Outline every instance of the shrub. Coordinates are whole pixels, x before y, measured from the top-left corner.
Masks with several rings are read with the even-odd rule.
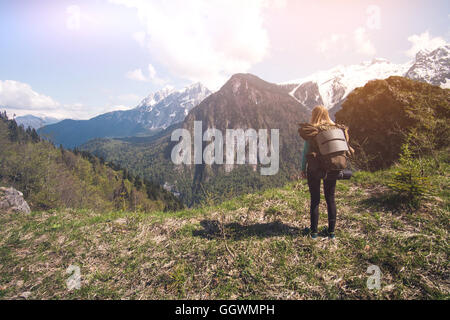
[[[394,171],[391,181],[387,186],[396,193],[398,200],[401,204],[405,205],[411,209],[415,209],[419,208],[422,201],[430,192],[430,188],[431,186],[429,180],[424,174],[425,160],[418,158],[414,159],[409,143],[402,144],[402,151],[400,155],[399,164]]]

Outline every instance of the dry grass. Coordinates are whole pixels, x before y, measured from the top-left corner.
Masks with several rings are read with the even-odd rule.
[[[29,216],[13,214],[0,214],[0,298],[5,299],[235,299],[448,299],[450,290],[448,262],[448,231],[449,223],[448,200],[437,199],[431,200],[415,214],[389,211],[371,205],[370,199],[384,191],[379,185],[363,186],[356,182],[339,182],[337,240],[328,240],[323,232],[317,241],[311,240],[303,231],[309,224],[307,187],[304,182],[295,182],[282,189],[275,189],[234,199],[217,206],[171,213],[156,213],[148,214],[119,212],[103,214],[87,211],[74,211],[36,212]],[[81,289],[69,291],[66,285],[68,265],[78,265],[81,269]],[[382,273],[380,290],[369,290],[366,285],[368,275],[365,270],[372,264],[379,266]],[[320,226],[326,228],[326,207],[321,203]]]

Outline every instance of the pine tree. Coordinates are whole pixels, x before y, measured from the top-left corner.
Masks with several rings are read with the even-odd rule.
[[[143,186],[143,184],[142,180],[140,176],[137,176],[134,181],[134,185],[137,190],[140,191]]]
[[[36,143],[40,142],[40,138],[38,134],[34,128],[31,131],[31,137],[33,142]]]
[[[15,120],[11,120],[10,122],[9,120],[9,137],[12,142],[18,142],[19,140],[19,128]]]
[[[392,181],[388,186],[398,195],[400,200],[409,207],[417,209],[419,207],[422,200],[427,194],[430,186],[428,178],[423,176],[421,168],[420,159],[413,159],[413,154],[408,143],[402,145],[402,152],[400,156],[398,168],[395,171]]]

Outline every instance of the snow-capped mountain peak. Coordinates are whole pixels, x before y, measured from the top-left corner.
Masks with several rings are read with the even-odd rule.
[[[195,83],[177,91],[174,88],[168,87],[150,95],[141,101],[141,102],[136,108],[132,110],[134,115],[134,120],[141,124],[149,129],[164,129],[172,124],[183,121],[190,110],[196,106],[212,92],[200,83]]]
[[[312,109],[316,104],[323,104],[326,108],[331,109],[348,95],[352,91],[357,87],[365,84],[370,80],[375,79],[386,78],[392,75],[402,75],[408,70],[409,66],[401,65],[396,65],[385,59],[378,58],[355,65],[345,66],[340,65],[329,70],[324,71],[320,71],[302,79],[296,80],[287,83],[297,83],[298,85],[291,91],[291,95],[298,101],[303,104]],[[310,99],[313,95],[316,99]]]
[[[140,104],[136,107],[139,108],[145,106],[150,107],[158,103],[167,97],[174,92],[176,92],[174,88],[168,86],[154,93],[152,93],[142,100]]]
[[[376,58],[370,61],[366,61],[359,64],[346,66],[339,65],[331,69],[317,72],[307,77],[282,83],[281,85],[290,85],[292,89],[289,94],[302,104],[311,109],[317,105],[322,104],[334,114],[340,107],[343,101],[351,91],[358,87],[364,86],[368,81],[376,79],[383,79],[393,76],[404,76],[413,79],[427,82],[436,85],[444,86],[450,77],[450,46],[446,45],[430,52],[422,51],[417,54],[414,60],[401,64],[395,64],[384,58]]]
[[[430,52],[425,50],[418,52],[414,62],[405,75],[407,77],[414,80],[424,81],[434,85],[445,86],[450,76],[450,45],[445,45]]]

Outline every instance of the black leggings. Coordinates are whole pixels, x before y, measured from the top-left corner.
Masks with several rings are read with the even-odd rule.
[[[321,181],[323,174],[318,171],[308,170],[307,178],[311,199],[310,215],[311,219],[311,232],[317,233],[319,216],[320,190]],[[336,217],[335,191],[336,183],[336,179],[325,179],[324,182],[324,193],[327,205],[328,217],[328,232],[331,233],[335,231]]]

